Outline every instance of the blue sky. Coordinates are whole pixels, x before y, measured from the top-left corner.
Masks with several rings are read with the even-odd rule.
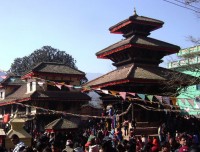
[[[15,58],[27,56],[35,50],[40,48],[45,45],[49,45],[60,50],[65,51],[77,60],[77,67],[81,70],[87,73],[106,73],[114,69],[111,61],[103,59],[97,59],[95,53],[114,43],[121,40],[123,36],[109,33],[108,28],[132,15],[135,7],[138,15],[149,17],[161,20],[165,22],[164,27],[152,32],[151,37],[174,44],[178,45],[182,48],[190,47],[194,45],[185,39],[187,36],[192,35],[196,37],[200,37],[200,18],[198,19],[194,12],[171,4],[161,0],[33,0],[23,0],[17,1],[5,0],[7,1],[0,0],[0,68],[0,69],[5,70],[9,69]],[[165,63],[173,59],[170,57],[165,58]]]

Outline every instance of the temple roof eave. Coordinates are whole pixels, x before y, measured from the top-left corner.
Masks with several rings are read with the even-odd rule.
[[[104,75],[89,82],[83,85],[85,86],[93,88],[104,88],[110,86],[115,86],[121,84],[130,84],[134,86],[134,84],[157,84],[165,84],[163,83],[170,80],[172,75],[176,73],[178,73],[185,76],[185,82],[193,77],[177,72],[175,72],[171,70],[160,67],[151,66],[143,65],[138,65],[130,64],[130,65],[123,67],[119,68]],[[176,83],[181,83],[177,81]]]
[[[101,84],[91,85],[90,87],[94,89],[97,88],[102,88],[118,85],[119,85],[123,84],[121,85],[126,84],[134,84],[136,82],[150,83],[148,84],[153,83],[158,83],[156,84],[160,83],[161,80],[152,80],[148,79],[150,80],[138,79],[130,79],[126,78],[128,79],[123,79],[110,82],[106,82]]]
[[[85,73],[84,72],[74,68],[68,66],[62,63],[46,62],[41,62],[29,71],[25,73],[22,77],[22,79],[27,78],[33,75],[34,74],[46,74],[63,75],[69,75],[76,76],[74,75],[81,76],[85,76]]]
[[[67,76],[76,78],[80,78],[80,79],[85,77],[85,73],[81,74],[70,74],[56,73],[42,72],[30,71],[32,72],[30,72],[26,74],[21,77],[22,80],[27,79],[34,78],[35,76],[35,78],[43,76],[55,76],[53,77],[58,76]]]
[[[142,24],[148,26],[152,26],[152,29],[149,31],[153,31],[154,30],[162,27],[164,23],[163,21],[158,20],[142,16],[134,15],[132,16],[129,17],[129,18],[122,21],[109,28],[109,31],[112,33],[121,34],[121,30],[122,28],[131,24]]]
[[[26,87],[25,85],[21,87],[15,92],[6,97],[4,100],[0,100],[0,107],[6,105],[8,105],[22,102],[31,101],[45,100],[48,101],[48,100],[55,101],[88,101],[92,99],[86,94],[81,92],[75,92],[57,91],[35,91],[31,93],[27,94],[25,91]]]
[[[180,47],[176,45],[171,44],[163,41],[158,40],[148,37],[136,36],[132,36],[132,37],[122,40],[114,44],[109,46],[102,50],[96,53],[96,56],[99,58],[107,58],[108,55],[121,51],[122,51],[128,48],[135,48],[133,47],[140,48],[144,48],[155,51],[165,51],[167,55],[171,54],[176,53],[180,50]]]

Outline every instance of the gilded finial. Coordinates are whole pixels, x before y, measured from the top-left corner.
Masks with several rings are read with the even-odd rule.
[[[136,9],[135,7],[134,10],[134,16],[137,16]]]

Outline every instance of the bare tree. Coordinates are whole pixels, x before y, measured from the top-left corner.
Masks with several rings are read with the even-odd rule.
[[[199,62],[200,56],[197,52],[195,52],[191,53],[191,48],[189,49],[181,50],[183,51],[186,53],[182,55],[185,55],[178,58],[180,59],[178,61],[174,61],[169,64],[171,64],[170,67],[174,72],[169,72],[165,73],[165,77],[167,77],[169,78],[167,82],[165,83],[165,87],[170,88],[167,90],[173,90],[173,88],[177,88],[177,92],[173,95],[175,96],[184,92],[185,93],[189,86],[200,84],[200,66]],[[192,74],[192,76],[187,74],[182,74],[184,73],[188,73]],[[196,51],[195,48],[196,50],[198,46],[194,47],[193,49]],[[187,52],[184,51],[189,51]],[[163,89],[165,89],[164,87]],[[188,95],[189,97],[189,94]]]
[[[192,42],[192,43],[196,45],[200,45],[200,38],[194,38],[193,36],[189,36],[188,35],[187,40]]]
[[[185,3],[188,5],[193,3],[197,3],[200,2],[200,0],[185,0]]]
[[[197,17],[200,18],[200,0],[184,0],[184,2],[186,6],[190,6],[194,8],[196,11]],[[200,38],[195,38],[192,36],[188,36],[187,39],[188,40],[195,44],[196,45],[200,45]]]

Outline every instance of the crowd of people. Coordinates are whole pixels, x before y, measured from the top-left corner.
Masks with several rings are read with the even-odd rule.
[[[135,119],[129,120],[128,117],[124,117],[123,122],[119,121],[111,121],[115,119],[99,119],[101,120],[91,119],[83,125],[75,130],[59,131],[52,130],[50,131],[39,132],[36,130],[32,132],[32,141],[31,146],[28,146],[20,140],[20,139],[16,134],[12,135],[11,140],[15,147],[12,149],[7,149],[2,145],[0,148],[0,152],[200,152],[200,143],[199,122],[194,118],[184,118],[171,115],[166,115],[166,119],[162,120],[158,128],[158,135],[152,136],[146,134],[136,135],[137,123]],[[108,111],[108,115],[112,118],[114,115],[111,107]]]
[[[124,127],[109,130],[105,127],[98,123],[84,129],[79,129],[74,131],[62,132],[44,132],[36,135],[33,139],[32,146],[30,147],[26,146],[19,138],[16,134],[12,135],[11,140],[16,147],[13,149],[6,149],[2,147],[0,150],[0,152],[8,151],[19,152],[80,152],[200,152],[199,139],[199,133],[194,134],[182,133],[176,131],[172,133],[166,131],[162,125],[160,128],[160,132],[164,132],[161,137],[157,136],[151,137],[147,135],[135,136],[134,129],[136,128],[129,128],[127,133],[127,125],[128,124],[124,123]],[[125,132],[121,129],[125,128]]]

